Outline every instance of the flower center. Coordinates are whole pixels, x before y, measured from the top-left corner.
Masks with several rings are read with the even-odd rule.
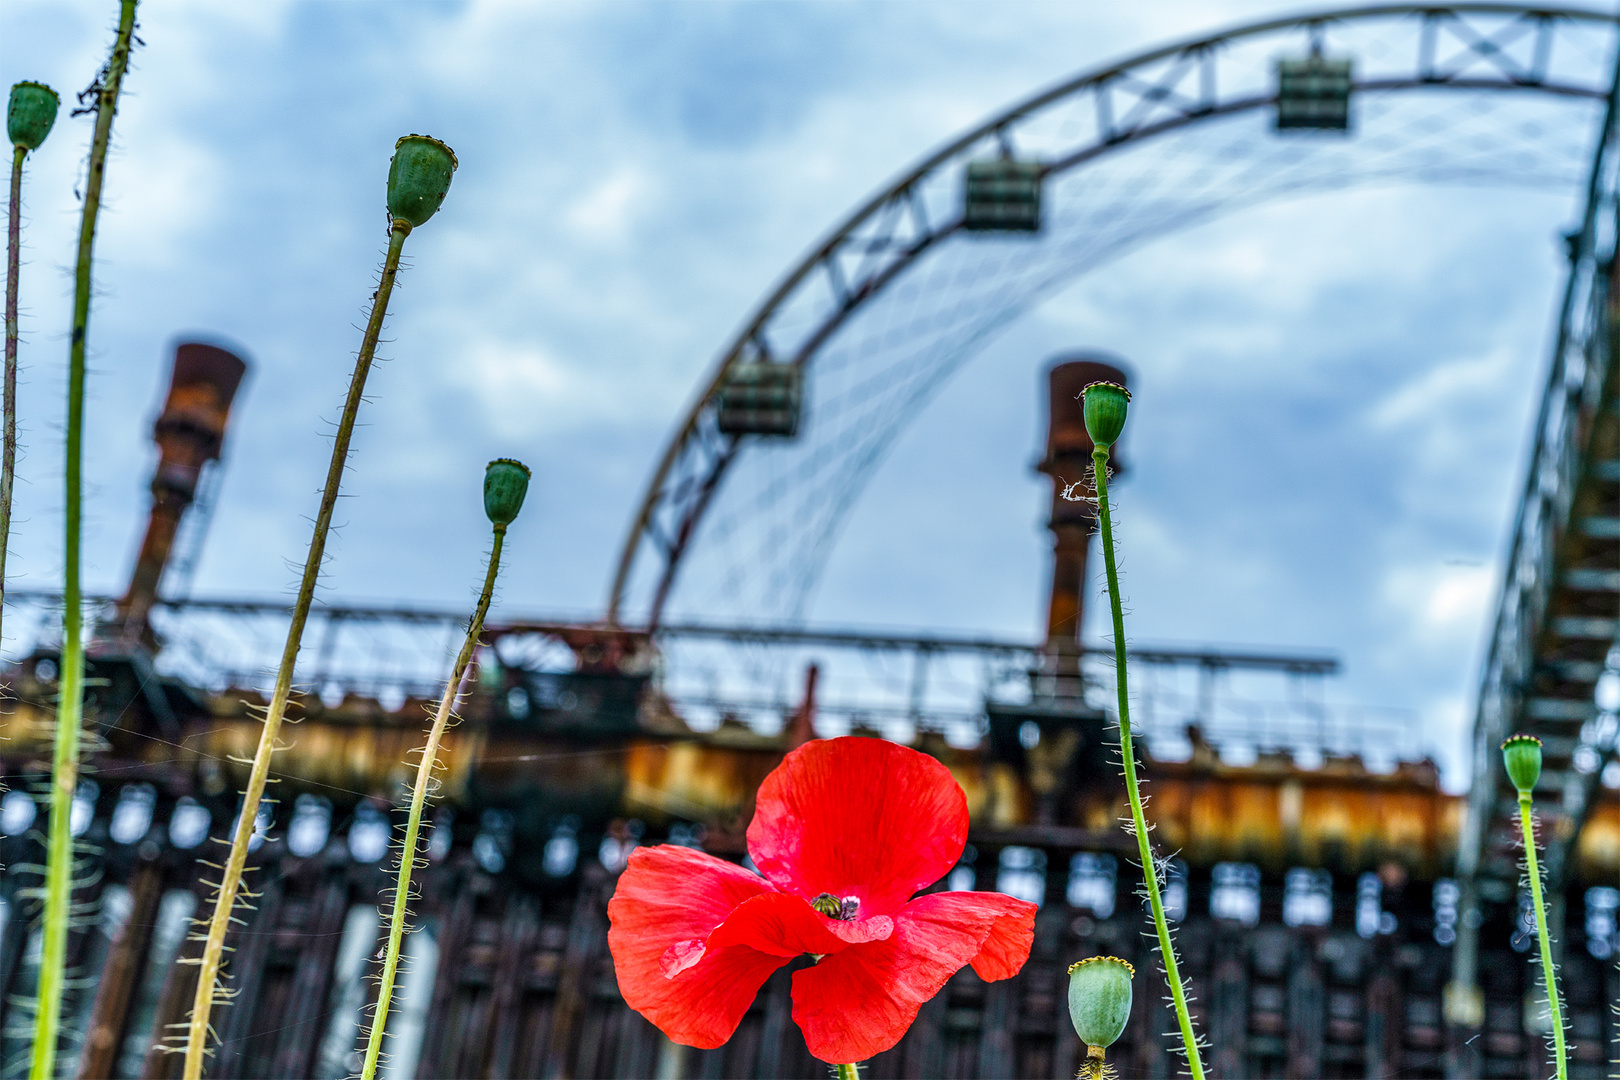
[[[829,893],[823,893],[811,900],[810,905],[825,916],[842,921],[852,921],[856,919],[860,904],[859,900],[854,897],[840,898]]]

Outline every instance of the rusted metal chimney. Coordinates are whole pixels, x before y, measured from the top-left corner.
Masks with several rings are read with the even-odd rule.
[[[1049,367],[1049,429],[1046,453],[1037,470],[1052,477],[1054,488],[1049,526],[1054,535],[1054,563],[1047,626],[1047,675],[1054,677],[1043,689],[1053,697],[1079,697],[1080,631],[1084,605],[1086,568],[1091,535],[1096,530],[1097,512],[1089,479],[1094,445],[1086,430],[1079,396],[1086,385],[1100,380],[1127,384],[1128,377],[1117,358],[1106,354],[1082,354],[1058,359]],[[1115,476],[1122,471],[1117,446],[1110,464]],[[1062,497],[1068,489],[1071,499]]]
[[[127,591],[116,607],[123,641],[149,640],[148,618],[183,515],[193,501],[204,464],[219,458],[232,401],[248,367],[245,361],[225,349],[205,343],[185,342],[176,347],[171,384],[164,407],[153,428],[160,456],[151,487],[153,498],[147,529]]]

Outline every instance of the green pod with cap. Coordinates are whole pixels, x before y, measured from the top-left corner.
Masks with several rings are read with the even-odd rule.
[[[56,92],[46,85],[38,82],[24,81],[16,84],[11,88],[7,112],[7,130],[9,139],[14,146],[30,150],[37,149],[49,134],[59,111],[60,99]]]
[[[488,464],[484,484],[484,503],[487,516],[494,525],[504,527],[512,522],[521,510],[527,491],[531,474],[528,468],[514,459],[498,459]]]
[[[405,221],[414,228],[423,224],[435,214],[443,202],[458,164],[456,156],[448,145],[428,136],[412,134],[398,139],[388,178],[388,211],[393,219]]]
[[[1132,983],[1135,969],[1126,961],[1117,957],[1097,956],[1077,962],[1068,969],[1070,978],[1068,1001],[1071,1018],[1079,1038],[1089,1047],[1104,1049],[1118,1040],[1127,1025],[1132,1007]]]
[[[1089,436],[1097,447],[1110,447],[1117,441],[1125,424],[1131,394],[1124,386],[1110,382],[1097,382],[1089,385],[1082,390],[1084,420]]]
[[[1505,769],[1510,780],[1521,795],[1530,795],[1538,782],[1542,767],[1542,743],[1537,737],[1523,734],[1515,734],[1504,741],[1501,747]]]

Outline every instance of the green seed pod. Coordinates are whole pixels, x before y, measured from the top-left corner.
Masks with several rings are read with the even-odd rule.
[[[56,92],[42,83],[24,81],[14,85],[10,92],[7,114],[8,137],[14,146],[32,150],[41,145],[54,125],[60,102]]]
[[[1101,1050],[1113,1044],[1123,1032],[1130,1016],[1134,968],[1125,960],[1113,957],[1097,956],[1077,962],[1069,968],[1070,981],[1068,996],[1070,1014],[1077,1033],[1086,1046]]]
[[[1124,386],[1110,382],[1096,382],[1086,386],[1082,392],[1085,425],[1094,444],[1099,447],[1110,447],[1118,438],[1124,426],[1131,394]]]
[[[1534,789],[1542,770],[1542,743],[1537,737],[1523,734],[1515,734],[1504,741],[1501,748],[1507,774],[1510,780],[1521,795],[1527,795]]]
[[[514,459],[499,459],[488,463],[484,484],[484,501],[486,513],[493,524],[503,527],[511,523],[519,513],[525,498],[531,474],[527,467]]]
[[[455,154],[446,144],[427,136],[413,134],[398,139],[389,172],[387,207],[392,218],[407,221],[413,228],[422,225],[433,216],[443,202],[458,164]]]

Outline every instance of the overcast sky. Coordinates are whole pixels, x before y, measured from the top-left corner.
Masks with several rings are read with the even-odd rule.
[[[1169,40],[1276,13],[1271,0],[1119,3],[221,3],[147,0],[110,166],[92,319],[86,570],[91,588],[120,590],[134,556],[153,454],[148,435],[175,337],[198,332],[239,344],[254,363],[228,441],[225,475],[195,594],[282,596],[295,577],[386,229],[381,195],[394,139],[429,132],[454,145],[462,163],[442,214],[413,235],[348,481],[327,583],[329,599],[464,603],[487,535],[477,492],[485,460],[515,455],[535,467],[530,504],[509,543],[503,602],[508,611],[598,614],[619,540],[662,443],[728,334],[803,250],[892,174],[969,125],[1056,79]],[[1575,193],[1394,188],[1322,195],[1259,207],[1155,242],[1054,296],[986,347],[911,423],[845,528],[810,613],[813,622],[1036,636],[1046,588],[1045,481],[1029,471],[1043,440],[1041,362],[1062,349],[1107,348],[1128,358],[1138,375],[1129,478],[1121,486],[1133,636],[1142,641],[1331,649],[1346,661],[1336,699],[1409,709],[1448,756],[1465,724],[1562,279],[1558,234],[1576,219]],[[65,112],[26,174],[20,480],[11,572],[16,586],[55,586],[61,571],[59,445],[78,175],[91,123]],[[41,79],[71,98],[104,60],[117,4],[8,0],[0,11],[0,80]]]

